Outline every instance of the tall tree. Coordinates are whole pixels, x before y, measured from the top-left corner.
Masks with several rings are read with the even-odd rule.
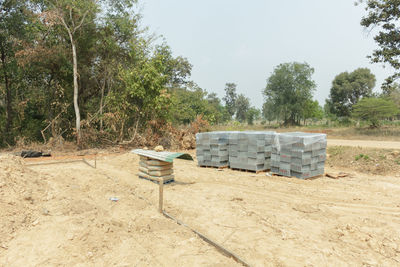
[[[249,98],[248,98],[242,94],[241,94],[237,97],[235,105],[236,109],[236,118],[239,122],[243,122],[246,121],[248,112],[250,108],[250,103]]]
[[[312,75],[315,70],[306,63],[300,63],[294,62],[292,63],[286,63],[278,65],[268,79],[266,88],[263,91],[268,106],[274,106],[275,111],[284,121],[284,125],[290,125],[299,124],[300,122],[302,111],[307,101],[311,100],[316,86],[315,82],[312,79]]]
[[[73,101],[76,123],[75,121],[77,143],[80,144],[81,134],[81,118],[78,100],[79,95],[78,78],[78,64],[76,44],[76,39],[75,39],[77,31],[83,27],[88,23],[94,23],[94,19],[99,9],[98,4],[96,0],[89,0],[85,1],[79,0],[48,0],[47,5],[48,9],[43,14],[49,23],[50,26],[57,25],[62,25],[68,35],[71,46],[73,66]]]
[[[236,110],[236,106],[237,94],[236,92],[237,86],[235,83],[226,83],[225,88],[225,95],[223,98],[223,99],[225,102],[225,106],[227,110],[227,111],[231,118],[235,114]]]
[[[12,143],[11,132],[14,112],[13,108],[14,88],[18,86],[19,68],[17,64],[16,55],[17,52],[22,49],[21,43],[28,41],[27,34],[29,25],[33,25],[31,19],[33,15],[31,11],[27,7],[27,1],[8,0],[0,1],[0,79],[4,85],[5,95],[6,112],[5,135],[8,143]]]
[[[227,112],[225,107],[221,104],[221,100],[218,97],[216,93],[209,93],[206,99],[208,103],[208,111],[207,113],[211,115],[207,117],[212,117],[212,121],[208,121],[212,124],[216,124],[224,122],[229,120],[229,115]]]
[[[351,115],[352,107],[354,105],[363,97],[367,97],[372,95],[372,90],[375,86],[376,79],[374,74],[372,74],[368,68],[359,68],[350,73],[346,72],[341,73],[334,78],[332,85],[329,97],[327,101],[331,113],[339,117],[346,117]]]
[[[399,39],[400,26],[398,22],[400,19],[400,2],[397,0],[358,0],[359,3],[366,2],[365,10],[367,11],[367,15],[362,18],[361,23],[365,28],[378,29],[378,33],[374,38],[378,46],[378,47],[369,58],[370,58],[373,63],[387,63],[396,70],[396,73],[386,79],[386,85],[390,84],[400,77],[400,37]]]

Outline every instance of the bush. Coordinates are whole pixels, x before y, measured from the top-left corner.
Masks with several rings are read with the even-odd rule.
[[[393,101],[388,99],[380,98],[364,98],[353,107],[353,114],[352,114],[355,118],[363,120],[369,122],[370,126],[374,128],[380,126],[380,121],[394,116],[399,114],[399,110]]]

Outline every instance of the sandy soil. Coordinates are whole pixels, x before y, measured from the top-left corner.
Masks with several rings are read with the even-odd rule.
[[[361,140],[349,140],[333,139],[329,139],[328,137],[328,146],[344,146],[359,147],[372,148],[393,149],[400,149],[400,141],[381,141]]]
[[[176,183],[165,186],[165,210],[169,213],[210,237],[238,255],[254,266],[319,266],[323,265],[390,266],[400,265],[400,179],[390,176],[378,176],[354,173],[349,177],[336,180],[324,177],[306,181],[295,179],[234,171],[198,168],[194,162],[175,160]],[[94,169],[83,163],[76,163],[27,167],[22,165],[19,159],[11,158],[1,161],[0,187],[0,237],[0,266],[51,266],[55,265],[100,266],[231,266],[238,265],[185,228],[162,216],[157,212],[158,188],[154,183],[136,178],[139,157],[128,153],[118,156],[104,157],[98,160],[98,168]],[[119,202],[110,202],[109,197],[119,197]],[[327,172],[344,171],[328,167]],[[23,185],[28,183],[31,190],[27,190]],[[11,219],[3,223],[3,218]]]

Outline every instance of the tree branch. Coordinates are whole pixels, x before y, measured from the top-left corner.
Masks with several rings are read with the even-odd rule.
[[[75,24],[73,19],[72,16],[72,8],[70,8],[69,11],[70,18],[72,25],[73,28],[75,28]]]
[[[73,33],[75,33],[75,31],[79,29],[82,25],[84,21],[87,14],[88,14],[89,10],[86,10],[79,24],[79,26],[78,24],[75,28],[74,26]]]
[[[66,23],[64,19],[61,15],[57,14],[57,16],[60,20],[67,31],[69,35],[71,43],[73,42],[73,37],[72,33],[70,29]]]

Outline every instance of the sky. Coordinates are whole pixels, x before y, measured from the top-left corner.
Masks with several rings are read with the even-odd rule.
[[[322,106],[328,96],[333,79],[341,72],[354,70],[360,67],[367,67],[376,75],[377,83],[375,91],[379,92],[383,80],[392,73],[392,69],[381,64],[370,64],[368,57],[376,47],[372,33],[361,26],[360,21],[366,12],[362,6],[355,6],[353,0],[220,0],[141,0],[140,7],[143,17],[142,25],[149,27],[150,32],[163,37],[175,55],[186,57],[193,66],[191,79],[208,92],[216,92],[221,99],[224,95],[225,82],[233,82],[237,84],[237,91],[247,96],[255,107],[261,108],[264,101],[262,91],[265,87],[267,79],[278,64],[290,62],[306,62],[315,69],[313,78],[317,85],[314,97]]]

